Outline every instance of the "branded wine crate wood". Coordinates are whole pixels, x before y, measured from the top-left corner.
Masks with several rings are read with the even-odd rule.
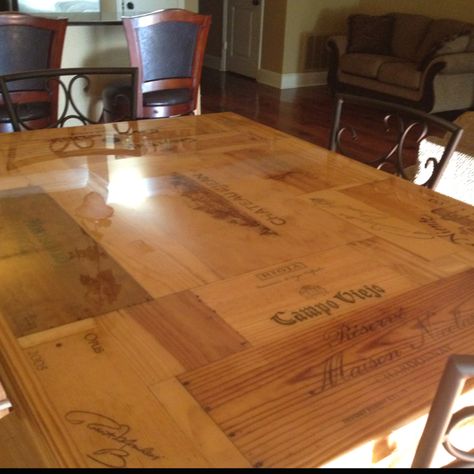
[[[358,451],[360,466],[387,463],[394,448],[386,436],[427,413],[448,355],[471,351],[474,332],[474,217],[471,207],[230,113],[29,132],[0,135],[0,269],[2,276],[0,307],[0,379],[14,409],[0,420],[0,467],[133,467],[166,468],[297,467],[344,466],[350,454]],[[414,447],[419,439],[403,434],[404,440]],[[394,466],[407,467],[406,454]]]

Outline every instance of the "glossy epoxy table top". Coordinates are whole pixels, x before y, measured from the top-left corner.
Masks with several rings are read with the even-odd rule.
[[[319,467],[359,448],[359,465],[395,462],[399,449],[387,441],[390,433],[427,412],[447,357],[453,353],[473,353],[474,325],[474,208],[230,113],[0,135],[1,294],[0,303],[1,380],[15,409],[0,421],[0,466],[176,467]]]

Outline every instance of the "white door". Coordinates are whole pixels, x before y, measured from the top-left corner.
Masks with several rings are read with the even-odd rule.
[[[227,57],[227,70],[241,74],[249,77],[256,78],[259,65],[261,33],[262,6],[263,0],[228,0],[228,11],[227,30],[228,34]]]
[[[176,8],[184,8],[184,0],[123,0],[123,15],[127,16],[138,15],[144,13],[163,9]]]

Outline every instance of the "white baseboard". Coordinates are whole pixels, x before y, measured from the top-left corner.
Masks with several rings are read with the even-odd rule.
[[[259,69],[257,72],[257,82],[281,89],[282,79],[282,75],[278,73],[271,71],[263,69]]]
[[[265,84],[280,89],[286,89],[311,86],[326,85],[327,83],[327,71],[312,72],[306,73],[296,73],[282,74],[260,68],[257,73],[257,82]],[[204,65],[212,69],[223,71],[221,58],[213,55],[206,54],[204,60]]]
[[[282,74],[260,68],[257,74],[257,82],[272,86],[281,89],[285,89],[302,87],[323,85],[327,85],[327,71],[323,71],[306,73],[296,73]]]
[[[221,70],[221,65],[222,63],[221,58],[213,55],[206,54],[204,58],[204,66],[208,67],[212,69]]]

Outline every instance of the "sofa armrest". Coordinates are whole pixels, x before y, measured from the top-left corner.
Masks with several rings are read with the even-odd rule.
[[[437,75],[452,75],[459,74],[474,73],[474,52],[468,52],[466,53],[456,53],[437,56],[428,64],[422,72],[422,96],[420,103],[423,109],[428,112],[432,110],[435,105],[434,82]]]
[[[348,40],[347,36],[341,35],[334,35],[327,38],[327,47],[331,49],[334,48],[338,55],[339,56],[340,56],[346,52],[347,48]]]
[[[347,48],[348,41],[347,36],[339,35],[333,35],[328,38],[326,42],[326,47],[329,53],[328,58],[328,70],[327,81],[330,89],[333,94],[337,91],[338,85],[338,79],[339,60],[342,55],[346,52]]]
[[[452,54],[448,54],[435,57],[428,65],[427,69],[431,68],[434,64],[443,62],[444,66],[440,73],[443,74],[455,74],[474,73],[474,51],[471,52],[458,53]]]

